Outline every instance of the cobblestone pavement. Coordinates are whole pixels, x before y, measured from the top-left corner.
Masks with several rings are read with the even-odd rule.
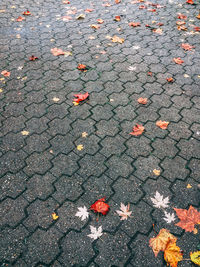
[[[198,186],[200,175],[200,36],[198,31],[199,21],[196,17],[200,6],[187,4],[183,0],[153,1],[165,7],[157,6],[147,2],[135,3],[130,0],[123,0],[117,5],[114,0],[106,1],[95,1],[71,0],[71,4],[65,4],[58,0],[2,0],[0,9],[1,21],[0,39],[1,73],[4,69],[10,72],[9,78],[1,75],[0,84],[1,111],[0,170],[1,179],[0,188],[0,219],[1,233],[0,266],[126,266],[145,267],[166,266],[162,251],[155,257],[149,245],[149,239],[157,234],[161,228],[166,228],[178,238],[177,244],[184,252],[184,258],[189,258],[190,251],[196,251],[199,243],[199,234],[190,233],[175,225],[179,219],[169,224],[163,219],[164,213],[162,209],[155,208],[151,200],[157,190],[164,198],[169,197],[170,203],[167,212],[174,213],[173,207],[187,209],[191,205],[198,209],[200,197]],[[91,210],[87,219],[83,220],[75,215],[80,207],[86,206],[89,210],[90,205],[103,196],[110,207],[110,212],[96,220],[96,215]],[[129,204],[132,216],[123,222],[115,211],[120,209],[120,203]],[[75,94],[89,92],[90,99],[75,107],[72,102]],[[103,236],[93,241],[89,236],[91,226],[97,227],[102,226]],[[187,31],[177,29],[176,21],[184,21],[176,18],[179,12],[187,16],[186,23]],[[140,136],[136,137],[129,134],[136,123],[142,124],[146,131]],[[166,130],[160,129],[155,124],[158,119],[171,122]],[[51,49],[57,47],[69,53],[59,56],[52,55]],[[85,64],[90,68],[87,72],[82,72],[77,69],[78,63]],[[184,42],[196,47],[187,52],[180,46]],[[138,97],[148,97],[148,105],[142,105],[137,102]],[[110,38],[115,35],[125,40],[122,44],[113,42]],[[185,260],[177,264],[183,267],[192,266],[191,261]],[[129,27],[128,22],[141,22],[141,27]],[[177,64],[172,60],[179,57],[185,61],[182,65]],[[36,61],[28,61],[31,55],[38,57]],[[121,15],[121,21],[113,21],[116,15]],[[21,15],[26,10],[31,12],[30,16]],[[154,169],[161,170],[160,175],[153,174]],[[55,221],[52,217],[53,211],[59,216]],[[75,19],[81,14],[85,14],[85,19]],[[97,19],[104,19],[104,24],[97,24]],[[99,25],[100,29],[90,28],[92,24]],[[15,21],[20,16],[25,17],[22,22]],[[168,77],[173,77],[174,83],[167,82]],[[82,150],[76,150],[79,144],[84,145]],[[87,137],[82,137],[83,132],[89,133]],[[143,4],[147,9],[139,8]],[[162,31],[154,32],[159,27]],[[112,6],[104,6],[109,2]]]

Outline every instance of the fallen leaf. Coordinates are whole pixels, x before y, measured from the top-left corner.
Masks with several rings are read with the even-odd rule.
[[[108,212],[110,208],[109,204],[105,203],[106,200],[104,199],[106,198],[102,198],[98,200],[93,204],[91,205],[90,210],[92,210],[96,213],[100,213],[104,215],[106,215]]]
[[[145,128],[142,126],[144,125],[136,124],[133,128],[131,133],[128,133],[135,136],[139,136],[140,135],[144,132]]]
[[[31,12],[27,10],[28,11],[24,11],[23,14],[24,15],[29,16],[27,15],[31,15]]]
[[[89,216],[89,214],[86,207],[85,206],[83,207],[78,207],[78,212],[74,215],[81,218],[81,222],[82,221],[88,218]]]
[[[156,126],[160,127],[162,129],[167,129],[169,122],[165,121],[162,121],[160,120],[156,122]]]
[[[117,17],[116,15],[114,21],[118,21],[117,22],[121,21],[121,17],[118,15]]]
[[[186,43],[182,43],[181,46],[183,49],[191,51],[193,47],[194,48],[196,47],[194,46],[189,45],[191,44]]]
[[[188,189],[192,188],[191,184],[187,184],[187,189]]]
[[[83,132],[82,135],[83,138],[85,138],[89,135],[88,134],[87,132]]]
[[[130,210],[129,212],[130,206],[130,204],[127,205],[127,206],[122,203],[121,202],[120,210],[116,210],[116,212],[117,212],[120,217],[121,215],[121,219],[119,220],[127,220],[130,216],[132,212]]]
[[[99,238],[103,233],[102,232],[102,227],[101,225],[98,229],[92,226],[90,226],[91,234],[88,235],[89,237],[95,240]]]
[[[82,144],[78,145],[77,146],[77,150],[80,151],[84,149],[82,148],[84,148]]]
[[[154,169],[153,172],[156,176],[159,176],[161,171],[156,169]]]
[[[200,13],[195,17],[198,19],[200,19]]]
[[[85,12],[89,13],[95,10],[93,9],[86,9]]]
[[[117,42],[122,44],[124,41],[124,39],[119,37],[115,35],[115,36],[112,37],[112,42]]]
[[[165,212],[167,211],[164,211],[165,217],[162,218],[169,224],[170,224],[170,223],[175,221],[175,216],[173,212],[172,214]]]
[[[187,0],[186,3],[193,5],[194,4],[193,0]]]
[[[112,5],[109,3],[104,3],[106,4],[102,4],[102,6],[106,7],[110,7]]]
[[[148,102],[147,98],[144,98],[140,97],[137,101],[139,101],[137,102],[144,105],[147,104],[147,100]]]
[[[87,71],[87,66],[83,64],[78,64],[77,69],[81,71]]]
[[[29,135],[29,131],[24,131],[26,130],[22,131],[21,130],[21,134],[24,136],[25,136]]]
[[[10,72],[6,70],[5,70],[1,72],[2,75],[6,77],[9,77],[10,76]]]
[[[163,195],[161,195],[157,190],[156,193],[154,196],[154,198],[150,198],[153,203],[153,206],[157,208],[162,208],[164,209],[168,207],[169,205],[169,197],[164,198]]]
[[[148,9],[149,12],[156,12],[158,10],[154,9]]]
[[[5,13],[7,11],[2,9],[1,8],[0,13]]]
[[[148,72],[147,75],[152,77],[153,73],[152,72]]]
[[[63,16],[62,19],[63,21],[67,21],[72,20],[72,17],[67,15],[68,16]]]
[[[66,0],[62,2],[64,3],[62,4],[70,4],[70,1]]]
[[[85,15],[83,14],[81,14],[77,16],[76,19],[78,20],[85,19]]]
[[[182,19],[186,20],[187,18],[187,16],[180,13],[178,13],[177,17],[178,19]]]
[[[141,5],[140,4],[139,9],[147,9],[147,7],[143,5]]]
[[[100,24],[104,23],[104,20],[102,19],[97,19],[97,22]]]
[[[181,248],[176,245],[176,242],[169,241],[164,251],[164,258],[168,265],[170,265],[172,267],[177,267],[178,262],[182,260],[183,256],[182,254],[183,254],[180,249]]]
[[[173,58],[173,61],[177,64],[181,64],[185,62],[179,57],[177,58]]]
[[[38,57],[36,57],[33,55],[28,59],[31,61],[39,60],[38,59]]]
[[[52,213],[52,216],[53,220],[56,220],[60,217],[55,213],[56,212]]]
[[[182,30],[183,31],[187,31],[187,27],[183,26],[177,26],[177,28],[180,32]]]
[[[21,21],[25,20],[25,18],[21,16],[19,16],[16,20],[17,22],[21,22]]]
[[[3,91],[2,87],[1,89],[0,87],[0,93],[4,92]]]
[[[195,228],[194,229],[195,224],[199,224],[200,222],[200,213],[192,206],[190,206],[188,210],[184,209],[178,209],[174,208],[175,211],[180,220],[176,225],[182,228],[183,230],[184,228],[186,232],[192,232]]]
[[[79,104],[80,103],[74,102],[73,101],[74,106],[78,106]]]
[[[52,100],[55,102],[59,102],[60,99],[56,97],[55,96]]]
[[[171,83],[175,82],[173,81],[175,80],[171,77],[165,79],[167,80],[167,81]]]
[[[185,25],[187,23],[184,21],[177,21],[176,24],[180,26]]]
[[[158,253],[161,251],[165,251],[166,248],[169,241],[174,242],[176,242],[177,238],[170,233],[167,229],[162,228],[159,233],[155,238],[151,238],[149,241],[149,245],[152,249],[154,253],[155,257],[157,257]]]
[[[163,30],[160,28],[156,29],[151,30],[155,33],[159,34],[163,34]]]
[[[51,52],[54,56],[64,55],[66,53],[61,49],[57,48],[53,48],[52,47]]]
[[[199,266],[200,266],[200,251],[195,251],[197,252],[192,252],[194,253],[190,252],[190,258],[192,262]]]
[[[200,31],[200,27],[196,26],[195,25],[194,29],[197,33],[198,32]]]
[[[121,0],[115,0],[116,5],[117,4],[121,3]]]
[[[141,26],[140,23],[141,22],[131,22],[130,21],[129,26],[136,27]]]
[[[92,28],[95,29],[100,29],[100,26],[98,25],[93,24],[89,26]]]

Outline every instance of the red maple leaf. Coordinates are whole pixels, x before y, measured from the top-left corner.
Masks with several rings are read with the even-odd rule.
[[[98,200],[93,204],[91,205],[90,210],[92,210],[96,213],[101,213],[102,215],[106,215],[108,212],[110,208],[109,204],[105,203],[106,199],[105,201],[105,198],[102,198]]]
[[[25,11],[24,10],[23,15],[31,15],[31,12],[27,10],[28,11]]]
[[[25,20],[25,18],[20,16],[16,19],[17,22],[21,22],[21,21]]]
[[[87,92],[84,94],[77,94],[73,95],[77,98],[72,100],[74,101],[73,102],[79,103],[80,102],[85,100],[89,97],[89,93]]]
[[[131,133],[129,134],[136,136],[137,136],[141,135],[144,131],[145,128],[142,126],[144,125],[136,124],[133,128]]]
[[[179,57],[177,58],[173,58],[173,59],[176,64],[181,64],[185,62]]]
[[[184,209],[178,209],[174,208],[175,211],[180,220],[176,225],[182,228],[183,230],[184,228],[186,232],[191,232],[195,230],[194,226],[196,225],[194,224],[199,224],[200,222],[200,212],[199,212],[192,206],[190,206],[188,210]]]
[[[38,59],[38,57],[35,57],[33,54],[29,59],[30,61],[34,61]]]
[[[187,43],[183,43],[182,45],[181,43],[181,46],[183,49],[191,51],[193,47],[194,48],[196,46],[191,46],[191,45]]]

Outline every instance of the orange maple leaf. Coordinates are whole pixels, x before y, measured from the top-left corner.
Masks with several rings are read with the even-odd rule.
[[[140,26],[140,22],[131,22],[130,21],[129,26],[136,27]]]
[[[198,19],[200,19],[200,13],[195,17]]]
[[[97,19],[97,22],[100,24],[104,23],[104,20],[102,19]]]
[[[162,121],[160,120],[156,122],[156,126],[160,127],[162,129],[167,129],[169,122],[165,121]]]
[[[179,57],[177,58],[173,58],[173,61],[177,64],[181,64],[185,62]]]
[[[137,102],[144,105],[147,104],[147,100],[148,102],[147,98],[144,98],[140,97],[137,101],[139,101]]]
[[[164,229],[161,229],[159,233],[155,238],[151,238],[149,241],[149,246],[153,248],[152,249],[156,257],[160,251],[165,251],[166,248],[169,241],[174,242],[176,242],[177,238],[171,234],[168,230],[163,228]]]
[[[6,70],[5,70],[1,72],[2,75],[6,77],[9,77],[10,76],[10,72],[9,72]]]
[[[193,47],[194,48],[196,46],[191,46],[191,45],[187,43],[183,43],[182,45],[181,43],[181,46],[183,49],[191,51]]]
[[[171,77],[165,79],[168,80],[166,81],[173,83],[174,81],[175,80]]]
[[[186,3],[193,5],[194,4],[193,0],[187,0]]]
[[[77,69],[81,71],[87,71],[87,66],[83,64],[78,64]]]
[[[183,230],[184,228],[186,232],[191,232],[195,230],[194,226],[196,225],[194,224],[199,224],[200,222],[200,212],[199,212],[192,206],[190,206],[188,210],[184,209],[178,209],[174,208],[174,211],[175,209],[177,215],[180,220],[176,225],[182,228]]]
[[[140,135],[144,132],[145,128],[142,126],[144,125],[136,124],[133,128],[132,132],[130,134],[135,136],[139,136]]]
[[[164,258],[168,265],[170,265],[172,267],[177,267],[178,262],[182,260],[183,256],[182,254],[183,254],[180,249],[181,248],[176,245],[176,242],[169,241],[164,251]]]

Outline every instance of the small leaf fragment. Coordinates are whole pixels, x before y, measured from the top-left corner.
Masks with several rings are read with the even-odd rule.
[[[156,176],[159,176],[161,171],[156,169],[154,169],[153,172]]]
[[[60,217],[55,213],[56,212],[52,213],[52,216],[53,220],[56,220]]]
[[[77,16],[76,19],[79,20],[86,18],[85,17],[85,15],[83,14],[81,14]]]
[[[21,134],[24,136],[25,136],[29,135],[29,131],[24,131],[26,130],[22,131],[21,130]]]
[[[133,129],[131,133],[128,133],[135,136],[137,136],[141,135],[144,131],[145,129],[143,125],[137,124],[133,127]]]
[[[187,188],[189,189],[192,188],[191,184],[187,184]]]
[[[87,132],[83,132],[82,135],[83,138],[85,138],[89,135],[88,134]]]
[[[169,122],[165,121],[162,121],[160,120],[156,122],[156,126],[160,127],[162,129],[167,129]]]
[[[82,148],[84,148],[82,144],[78,145],[77,146],[77,150],[80,151],[84,149]]]
[[[117,42],[122,44],[124,41],[124,39],[119,37],[115,35],[115,36],[112,37],[112,42]]]
[[[139,104],[143,104],[143,105],[147,104],[148,99],[147,98],[143,98],[141,97],[137,100]]]

